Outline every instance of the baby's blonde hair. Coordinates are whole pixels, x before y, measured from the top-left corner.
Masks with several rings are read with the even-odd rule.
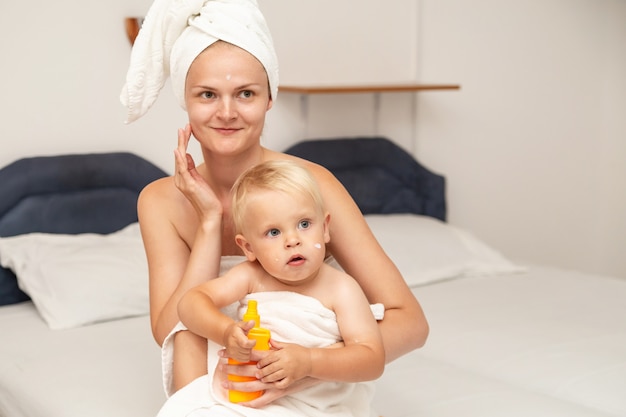
[[[298,163],[290,160],[269,160],[261,163],[245,171],[240,176],[232,187],[232,215],[236,231],[241,233],[247,200],[250,194],[257,190],[267,190],[280,191],[291,195],[298,194],[305,194],[311,197],[318,212],[324,213],[324,203],[317,183],[308,170]]]

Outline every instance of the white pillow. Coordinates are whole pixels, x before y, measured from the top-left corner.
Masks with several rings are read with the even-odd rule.
[[[63,329],[125,317],[147,314],[149,310],[147,263],[138,224],[134,223],[119,231],[108,235],[90,234],[69,235],[36,233],[0,238],[0,265],[11,269],[17,276],[19,287],[30,296],[39,313],[52,329]]]
[[[438,281],[462,277],[520,272],[525,269],[511,263],[500,254],[467,232],[436,219],[430,217],[408,214],[394,214],[390,215],[366,215],[365,217],[372,231],[385,251],[397,266],[409,286],[421,285]]]

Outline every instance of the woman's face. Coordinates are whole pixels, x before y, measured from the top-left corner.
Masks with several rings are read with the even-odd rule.
[[[233,45],[222,42],[217,42],[206,49],[194,60],[187,74],[185,96],[187,110],[193,134],[203,147],[212,152],[229,155],[259,144],[266,113],[272,106],[267,75],[263,66],[256,58],[246,51]]]

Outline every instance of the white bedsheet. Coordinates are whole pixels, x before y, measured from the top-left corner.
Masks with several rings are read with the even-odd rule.
[[[427,315],[431,328],[430,336],[425,347],[391,364],[378,384],[377,407],[386,417],[417,416],[626,416],[626,281],[554,269],[530,267],[529,273],[448,281],[413,289]]]
[[[152,339],[148,316],[143,316],[65,330],[50,330],[37,313],[31,302],[0,307],[0,417],[154,417],[165,398],[162,390],[160,363],[160,350]]]
[[[527,273],[500,276],[464,278],[415,288],[415,293],[423,306],[432,328],[426,347],[392,362],[376,385],[375,408],[383,417],[425,416],[430,417],[514,416],[587,417],[626,416],[626,281],[553,269],[531,267]],[[155,416],[165,399],[162,391],[159,350],[151,337],[148,317],[138,317],[67,330],[49,330],[29,302],[0,308],[0,416],[17,417]]]

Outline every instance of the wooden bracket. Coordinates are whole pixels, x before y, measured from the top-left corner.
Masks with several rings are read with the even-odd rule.
[[[132,47],[138,34],[144,19],[145,18],[139,17],[126,17],[125,20],[125,28],[127,36]]]

